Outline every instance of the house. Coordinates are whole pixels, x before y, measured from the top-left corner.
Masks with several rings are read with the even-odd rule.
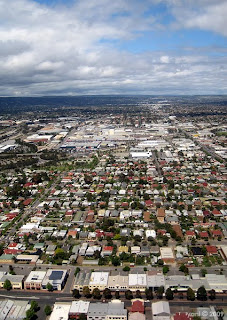
[[[218,251],[216,246],[208,245],[206,246],[205,247],[207,251],[207,254],[210,256],[214,255],[218,255]]]
[[[136,254],[136,255],[140,254],[141,250],[139,246],[132,246],[131,249],[131,254]]]
[[[196,236],[195,231],[188,230],[187,232],[186,230],[185,237],[186,235],[186,240],[192,240],[194,238],[195,240]]]
[[[76,238],[77,234],[77,230],[69,230],[67,234],[67,237],[71,237],[70,236],[74,239]]]
[[[144,314],[137,312],[133,312],[135,313],[130,312],[128,315],[128,320],[146,320],[146,318],[145,314]]]
[[[211,234],[213,238],[222,238],[223,236],[222,231],[218,229],[216,230],[211,230]]]
[[[128,228],[123,228],[125,229],[121,229],[120,232],[120,236],[123,237],[121,236],[128,237],[129,237],[131,233],[131,230]]]
[[[174,263],[175,261],[175,259],[173,251],[171,247],[161,247],[160,250],[161,259],[165,262],[164,263],[168,264],[169,263]]]
[[[183,313],[179,312],[181,313],[176,313],[173,318],[173,320],[193,320],[193,318],[187,313]]]
[[[144,300],[140,299],[135,299],[137,300],[132,300],[131,312],[138,312],[144,314],[145,312]]]
[[[207,231],[203,231],[199,233],[200,238],[206,240],[208,240],[209,236],[208,232]]]
[[[52,255],[52,257],[55,253],[56,247],[57,249],[56,245],[48,245],[47,249],[46,250],[46,254],[48,255]]]
[[[181,238],[183,238],[183,235],[181,227],[179,224],[174,224],[173,227],[173,231],[175,231],[177,236]]]
[[[147,239],[150,237],[155,239],[156,237],[156,231],[154,230],[146,230],[145,233]]]
[[[136,236],[140,236],[142,239],[143,235],[143,231],[144,233],[143,229],[138,229],[140,230],[134,230],[133,233],[134,238]]]
[[[111,246],[104,246],[102,250],[101,256],[102,254],[103,258],[105,256],[110,256],[111,255],[113,251],[113,247]]]
[[[146,257],[150,256],[150,250],[148,246],[141,246],[141,250],[140,255],[143,256],[148,256]]]
[[[164,223],[165,219],[165,209],[163,208],[158,208],[157,213],[157,218],[160,223]]]
[[[152,303],[152,310],[153,320],[170,320],[170,315],[171,315],[170,311],[169,302],[163,301],[160,301]]]
[[[203,257],[205,254],[202,249],[201,247],[191,247],[191,250],[194,256],[201,257]]]
[[[119,246],[118,249],[118,255],[119,255],[124,252],[127,253],[128,253],[129,249],[128,246]]]

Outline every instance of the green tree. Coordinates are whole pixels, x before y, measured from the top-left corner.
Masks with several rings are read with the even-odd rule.
[[[213,289],[209,291],[209,296],[210,300],[215,300],[216,298],[216,293],[214,289]]]
[[[136,290],[135,296],[137,299],[141,299],[143,297],[141,295],[141,291],[140,290]]]
[[[164,261],[161,259],[160,258],[157,262],[157,263],[159,266],[163,266],[164,265]]]
[[[57,248],[55,251],[55,258],[58,259],[65,259],[66,255],[66,252],[61,248]]]
[[[147,301],[148,300],[152,300],[154,297],[153,298],[153,293],[151,289],[146,288],[145,293]]]
[[[103,297],[104,295],[105,299],[111,299],[112,297],[112,296],[111,292],[109,288],[105,288],[103,292]]]
[[[10,281],[11,280],[6,279],[3,285],[3,288],[9,291],[10,290],[12,289],[12,285]]]
[[[162,299],[163,298],[164,290],[164,286],[161,286],[157,289],[156,294],[156,295],[158,299]]]
[[[89,298],[91,295],[90,290],[88,286],[84,286],[83,288],[83,292],[82,290],[84,296],[87,298]]]
[[[125,290],[125,297],[128,301],[129,300],[133,299],[133,295],[131,290],[127,290],[126,292]]]
[[[87,320],[87,315],[83,313],[82,312],[79,316],[79,320]]]
[[[179,271],[180,271],[186,274],[190,274],[189,273],[188,267],[187,267],[183,264],[181,264],[180,268],[179,266]]]
[[[76,276],[80,271],[80,268],[78,267],[76,267],[74,274],[75,278]]]
[[[167,274],[169,271],[169,267],[167,266],[163,266],[163,274]]]
[[[204,286],[202,286],[198,288],[197,293],[197,299],[200,300],[204,301],[207,300],[207,294],[206,290]]]
[[[30,320],[34,319],[35,315],[35,311],[34,310],[30,308],[30,310],[29,308],[26,312],[26,316],[25,320]]]
[[[44,311],[47,317],[48,316],[52,313],[52,310],[50,306],[48,305],[46,305],[44,309]]]
[[[74,289],[72,292],[72,296],[76,299],[79,299],[80,297],[80,293],[78,289]]]
[[[53,292],[53,287],[51,283],[48,282],[46,286],[47,290],[51,292],[52,290]]]
[[[101,294],[99,289],[98,288],[94,288],[93,292],[92,293],[94,299],[100,299],[101,298]]]
[[[194,301],[195,299],[195,294],[192,288],[189,287],[187,290],[187,300]]]
[[[205,269],[201,269],[202,278],[203,276],[204,278],[207,273],[207,270]]]
[[[121,262],[120,263],[120,258],[116,256],[112,258],[112,264],[115,266],[119,266]]]
[[[38,303],[36,301],[32,300],[30,304],[31,306],[30,307],[33,311],[34,309],[34,312],[38,311],[39,309]]]
[[[165,293],[166,299],[169,300],[173,300],[174,297],[173,292],[170,288],[168,288]]]
[[[123,269],[123,271],[127,271],[125,272],[130,271],[130,267],[129,266],[125,266]]]

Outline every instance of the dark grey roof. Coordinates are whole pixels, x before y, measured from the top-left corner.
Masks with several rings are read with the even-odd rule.
[[[51,280],[60,280],[62,278],[63,272],[64,271],[52,271],[52,272],[49,278]]]

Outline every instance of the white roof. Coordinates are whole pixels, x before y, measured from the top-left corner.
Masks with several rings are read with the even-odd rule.
[[[92,272],[89,285],[107,285],[109,274],[109,272]]]
[[[147,278],[146,274],[142,274],[136,273],[138,274],[129,274],[129,286],[135,286],[137,285],[142,286],[146,286],[147,284]]]
[[[152,303],[152,309],[153,315],[158,315],[162,314],[164,317],[164,315],[168,315],[169,314],[170,316],[170,311],[169,302],[163,301],[160,301]]]
[[[172,249],[173,248],[165,247],[161,247],[160,250],[161,255],[162,259],[174,259],[174,255]]]
[[[49,319],[50,320],[68,320],[68,316],[71,305],[71,303],[55,303],[54,308]]]
[[[44,278],[46,274],[46,271],[31,271],[27,278],[25,282],[42,282],[42,281]]]
[[[70,309],[70,313],[82,313],[87,314],[90,302],[86,301],[82,301],[82,300],[80,301],[73,301]]]
[[[150,237],[156,238],[156,231],[154,230],[146,230],[145,233],[147,238]]]

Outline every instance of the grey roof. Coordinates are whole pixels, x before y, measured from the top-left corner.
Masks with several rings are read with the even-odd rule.
[[[63,271],[57,271],[53,270],[49,278],[51,280],[61,280],[62,279]]]

